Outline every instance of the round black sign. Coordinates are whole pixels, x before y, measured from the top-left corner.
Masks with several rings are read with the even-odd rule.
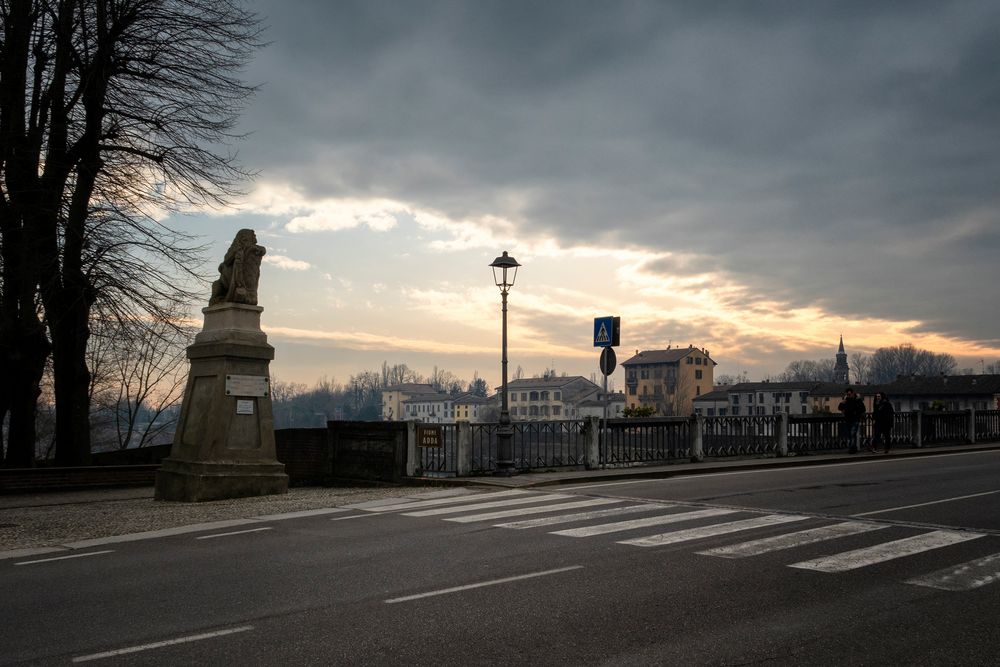
[[[608,376],[613,373],[616,367],[616,355],[612,347],[606,347],[602,349],[600,357],[599,367],[604,376]]]

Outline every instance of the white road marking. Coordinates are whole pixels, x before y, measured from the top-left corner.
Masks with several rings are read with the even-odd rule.
[[[372,507],[359,508],[372,512],[380,512],[403,511],[454,503],[459,502],[470,502],[476,500],[502,498],[525,495],[531,492],[523,490],[506,490],[506,491],[439,498],[430,500],[412,501]]]
[[[103,551],[98,551],[83,553],[61,556],[35,560],[16,562],[12,564],[16,566],[35,564],[63,560],[87,557],[92,556],[110,553],[113,553],[113,550],[101,550]]]
[[[397,598],[388,599],[383,602],[390,604],[409,601],[473,589],[501,584],[516,581],[551,575],[583,568],[582,564],[572,566],[515,576],[494,580],[465,585]]]
[[[510,517],[544,513],[551,512],[625,502],[619,499],[598,498],[564,503],[560,503],[536,507],[518,508],[460,517],[447,518],[446,521],[463,523],[492,520]]]
[[[275,521],[324,515],[349,511],[346,508],[339,507],[335,508],[321,508],[258,516],[252,518],[260,521]]]
[[[585,537],[623,531],[652,526],[676,523],[696,519],[736,513],[736,510],[724,509],[705,509],[664,515],[578,528],[553,531],[552,534],[574,537]]]
[[[618,543],[635,546],[652,547],[699,539],[772,525],[804,520],[810,517],[787,515],[768,515],[766,516],[678,531],[621,541]]]
[[[949,498],[921,503],[868,512],[855,514],[851,517],[860,517],[892,512],[938,504],[962,500],[1000,493],[1000,489],[981,493]]]
[[[514,505],[521,505],[573,497],[565,494],[548,494],[546,495],[535,495],[528,497],[513,498],[513,499],[463,505],[441,508],[436,508],[404,513],[405,516],[418,517],[435,516],[470,511],[478,509],[485,509],[499,507],[508,507]]]
[[[607,517],[612,516],[660,510],[670,505],[646,503],[648,504],[635,505],[564,515],[545,517],[521,521],[497,524],[495,527],[515,529],[525,529]]]
[[[194,539],[201,540],[212,539],[222,537],[256,532],[272,530],[272,527],[261,527],[259,528],[249,529],[238,531],[206,535],[197,537]]]
[[[75,657],[71,660],[75,663],[84,662],[138,652],[168,646],[214,638],[252,630],[254,626],[242,626],[234,628],[184,637],[114,650],[93,654]]]
[[[832,573],[856,569],[983,537],[984,534],[940,530],[889,542],[874,546],[845,552],[792,564],[788,567]]]
[[[346,509],[371,510],[381,507],[392,505],[397,505],[425,500],[462,496],[475,495],[478,493],[461,487],[456,489],[445,489],[438,491],[417,494],[406,496],[400,496],[344,505]]]
[[[1000,554],[995,554],[964,563],[956,567],[948,568],[923,576],[908,580],[904,583],[944,590],[954,591],[971,590],[1000,580]]]
[[[254,519],[234,519],[195,524],[164,529],[127,534],[101,538],[90,539],[64,544],[66,548],[78,549],[109,544],[180,535],[190,533],[260,523]]]
[[[698,552],[699,554],[729,558],[742,558],[801,546],[852,535],[888,528],[890,526],[864,522],[853,522],[849,521],[805,530],[783,535],[769,537],[760,539]]]

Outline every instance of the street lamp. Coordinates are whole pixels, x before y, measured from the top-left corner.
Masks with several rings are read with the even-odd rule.
[[[507,294],[514,284],[519,263],[505,251],[490,264],[493,271],[495,284],[500,290],[502,298],[502,398],[498,432],[498,455],[496,475],[505,476],[514,475],[513,449],[512,445],[513,429],[509,412],[507,381]]]

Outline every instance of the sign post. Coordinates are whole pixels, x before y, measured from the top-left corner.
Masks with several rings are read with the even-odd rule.
[[[599,367],[603,376],[603,383],[602,387],[603,395],[603,416],[601,427],[600,447],[603,452],[604,433],[606,433],[609,401],[608,394],[608,376],[614,372],[617,364],[616,355],[613,347],[620,345],[620,326],[621,318],[617,316],[594,317],[594,346],[602,348],[599,363]]]

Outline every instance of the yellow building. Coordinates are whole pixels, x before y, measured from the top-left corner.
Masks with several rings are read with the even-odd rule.
[[[636,354],[621,364],[625,370],[626,400],[628,407],[653,406],[659,416],[693,415],[693,398],[712,391],[714,382],[714,368],[717,364],[711,359],[707,350],[690,346],[686,348],[670,348],[663,350],[636,351]]]
[[[435,395],[439,392],[429,384],[413,383],[404,383],[386,387],[382,393],[382,420],[387,421],[401,421],[406,419],[403,408],[403,402],[420,397]]]

